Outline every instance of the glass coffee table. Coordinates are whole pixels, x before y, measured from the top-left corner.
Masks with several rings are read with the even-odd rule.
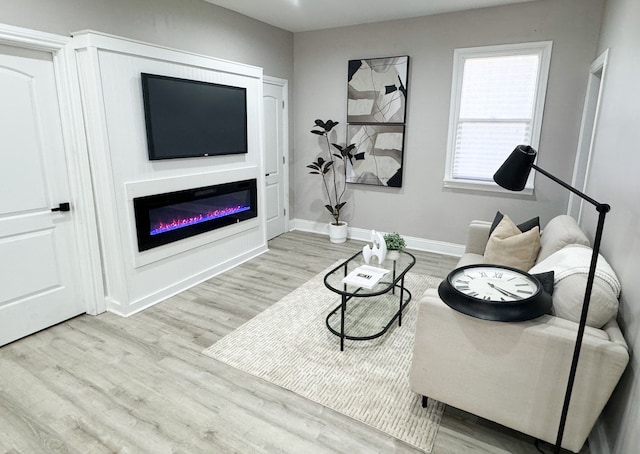
[[[403,250],[396,260],[386,260],[381,265],[375,264],[369,265],[390,270],[371,289],[355,285],[343,283],[343,279],[352,271],[365,263],[361,250],[357,253],[327,273],[324,279],[324,283],[327,288],[341,297],[340,302],[326,317],[326,325],[329,331],[340,338],[340,350],[344,351],[344,339],[360,341],[376,339],[386,333],[397,319],[400,327],[402,322],[402,312],[411,300],[411,294],[404,284],[405,275],[414,265],[416,260],[413,255]]]

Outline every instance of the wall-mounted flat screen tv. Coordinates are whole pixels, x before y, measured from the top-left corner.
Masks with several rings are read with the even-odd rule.
[[[235,154],[247,153],[247,121],[246,88],[230,86],[158,75],[142,73],[141,77],[147,137],[149,160],[155,160]]]

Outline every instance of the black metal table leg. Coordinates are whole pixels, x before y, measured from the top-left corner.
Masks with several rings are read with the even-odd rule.
[[[404,289],[404,276],[403,276],[400,282],[400,290],[399,309],[398,326],[402,326],[402,311],[403,307]]]
[[[396,278],[396,260],[393,260],[393,281],[391,282],[395,282]],[[395,294],[395,285],[394,285],[391,291],[392,291],[392,294]]]
[[[341,321],[340,342],[340,350],[344,352],[344,340],[345,336],[344,331],[344,323],[346,307],[346,303],[347,299],[346,295],[342,295],[341,314]]]

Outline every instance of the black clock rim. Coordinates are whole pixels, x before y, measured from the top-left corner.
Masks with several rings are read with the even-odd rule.
[[[473,264],[454,269],[439,285],[438,292],[441,299],[452,309],[470,316],[486,320],[497,321],[523,321],[533,319],[550,312],[552,305],[552,296],[545,291],[542,284],[538,278],[519,269],[503,265],[489,264]],[[466,269],[480,268],[481,267],[499,268],[515,272],[529,278],[537,284],[537,291],[530,297],[517,301],[505,302],[481,300],[465,294],[456,289],[451,282],[451,278],[454,274]]]

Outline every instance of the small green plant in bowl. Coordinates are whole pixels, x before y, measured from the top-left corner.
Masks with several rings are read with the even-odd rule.
[[[401,251],[406,247],[406,243],[403,237],[399,233],[393,232],[395,233],[389,233],[384,235],[384,239],[386,244],[387,250],[394,250]]]

